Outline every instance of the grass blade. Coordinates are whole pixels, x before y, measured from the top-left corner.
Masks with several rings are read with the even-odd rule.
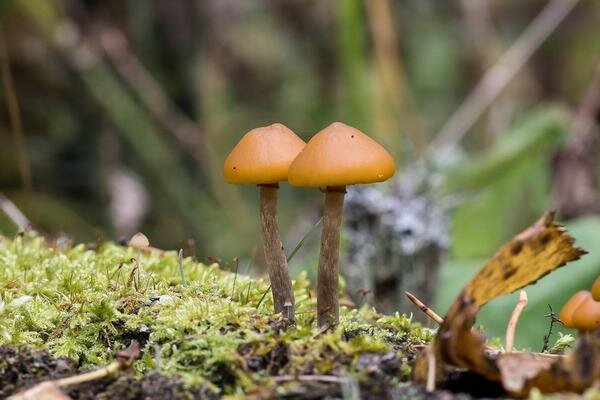
[[[187,287],[187,283],[185,277],[183,263],[183,249],[180,249],[178,255],[178,263],[180,271],[181,277],[181,282],[183,287]]]
[[[289,255],[288,254],[287,261],[288,263],[292,260],[295,255],[303,245],[305,241],[312,232],[322,223],[323,217],[320,217],[306,233],[297,244]]]
[[[302,246],[311,233],[322,223],[323,217],[320,217],[310,228],[296,245],[287,258],[288,264],[293,258]],[[258,302],[255,308],[259,308],[267,294],[271,289],[271,283],[265,291]]]

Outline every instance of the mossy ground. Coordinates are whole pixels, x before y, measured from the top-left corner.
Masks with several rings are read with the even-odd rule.
[[[183,286],[177,253],[173,251],[161,253],[143,251],[109,242],[98,246],[56,244],[32,232],[15,237],[0,239],[0,345],[43,349],[53,357],[65,357],[75,361],[77,368],[89,368],[110,362],[115,352],[136,339],[144,345],[141,355],[133,366],[135,377],[142,382],[151,374],[174,378],[188,388],[203,388],[205,394],[273,396],[298,391],[298,384],[291,377],[299,375],[332,375],[345,377],[348,384],[373,384],[372,392],[406,381],[410,372],[409,361],[414,355],[413,345],[425,343],[431,338],[431,332],[402,315],[383,316],[366,307],[359,310],[342,308],[339,328],[329,332],[318,331],[315,321],[315,300],[306,277],[300,274],[294,282],[297,307],[297,321],[289,327],[279,316],[273,314],[270,295],[260,302],[268,286],[266,281],[221,270],[218,265],[205,265],[186,257],[182,263],[187,285]],[[8,361],[0,359],[0,374]]]

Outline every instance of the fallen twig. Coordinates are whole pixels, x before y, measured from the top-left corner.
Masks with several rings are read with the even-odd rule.
[[[405,291],[404,293],[410,301],[414,304],[433,321],[440,325],[444,322],[443,318],[441,317],[430,308],[423,303],[415,296],[411,292]]]
[[[139,343],[133,340],[128,348],[117,353],[117,359],[113,362],[106,366],[97,370],[69,377],[56,380],[51,380],[42,382],[29,389],[11,396],[8,400],[23,400],[43,398],[58,400],[70,398],[60,391],[61,388],[96,380],[104,378],[113,375],[122,370],[129,368],[135,359],[139,356],[140,348]]]
[[[128,348],[118,353],[116,360],[105,367],[97,370],[82,374],[57,380],[54,382],[61,387],[65,387],[99,379],[112,375],[121,370],[127,369],[139,355],[140,349],[139,343],[137,341],[133,340]]]
[[[527,294],[525,290],[521,290],[519,294],[519,299],[512,313],[508,323],[505,339],[505,352],[507,353],[512,352],[514,345],[515,333],[517,324],[520,316],[523,310],[526,306],[528,302]]]
[[[0,208],[17,227],[21,231],[25,230],[32,225],[27,218],[11,200],[7,198],[4,194],[0,192]]]
[[[283,375],[281,376],[277,376],[273,378],[275,382],[298,381],[314,381],[332,383],[346,383],[350,381],[347,377],[343,377],[331,375]]]

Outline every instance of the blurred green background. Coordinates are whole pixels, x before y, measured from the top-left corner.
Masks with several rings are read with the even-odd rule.
[[[557,310],[573,291],[589,286],[600,271],[600,226],[596,179],[598,168],[598,65],[600,54],[600,3],[596,0],[458,0],[448,1],[426,0],[180,0],[1,0],[0,5],[2,76],[0,115],[0,190],[42,231],[54,235],[64,232],[76,241],[119,240],[142,230],[157,248],[182,248],[202,260],[215,255],[231,268],[234,255],[252,263],[252,273],[262,272],[257,188],[226,185],[221,178],[221,162],[240,137],[254,127],[281,121],[305,139],[337,119],[363,130],[386,146],[398,161],[400,177],[423,171],[433,184],[426,195],[445,206],[452,225],[435,307],[442,315],[461,286],[499,246],[550,208],[556,208],[581,245],[592,252],[581,261],[541,281],[530,292],[530,305],[522,318],[517,345],[540,347],[547,327],[547,303]],[[319,217],[322,198],[318,191],[281,186],[280,221],[286,247],[291,248]],[[488,305],[479,321],[494,335],[501,335],[515,299],[510,297]],[[319,241],[313,234],[294,261],[293,270],[313,270]],[[537,27],[549,35],[522,37],[548,3],[547,14]],[[508,70],[521,64],[503,85],[504,70],[496,65],[509,48]],[[458,112],[485,75],[488,79],[464,115]],[[9,236],[18,230],[10,219],[0,212],[0,231]],[[454,118],[459,125],[446,125]]]

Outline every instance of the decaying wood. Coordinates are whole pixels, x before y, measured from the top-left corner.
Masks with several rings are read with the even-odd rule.
[[[342,218],[343,204],[345,193],[345,187],[341,188],[328,189],[325,193],[325,202],[320,254],[318,267],[317,290],[317,305],[318,327],[331,326],[335,326],[339,321],[338,287],[339,275],[339,254],[340,232]]]
[[[294,308],[295,302],[291,279],[289,274],[286,257],[283,246],[280,239],[277,218],[277,185],[260,185],[260,216],[264,245],[264,250],[273,296],[275,312],[280,313],[286,318],[293,321],[295,315]]]

